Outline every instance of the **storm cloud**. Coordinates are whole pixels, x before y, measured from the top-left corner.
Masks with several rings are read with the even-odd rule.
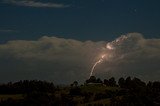
[[[34,79],[47,80],[52,81],[56,83],[70,83],[74,81],[74,80],[83,81],[88,78],[92,67],[94,63],[102,53],[107,53],[112,56],[107,59],[101,64],[96,67],[94,75],[100,77],[107,78],[113,76],[117,78],[124,76],[133,76],[141,78],[144,80],[160,80],[160,39],[145,39],[141,34],[137,33],[130,33],[122,36],[111,42],[107,41],[98,41],[100,42],[86,41],[84,42],[72,39],[68,39],[53,37],[49,37],[45,36],[35,41],[20,40],[10,41],[5,44],[0,44],[0,68],[1,66],[0,74],[0,78],[1,82],[22,80],[25,79]],[[107,44],[112,45],[115,49],[110,51],[105,48]]]

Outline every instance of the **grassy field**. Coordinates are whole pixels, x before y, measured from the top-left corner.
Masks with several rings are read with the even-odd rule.
[[[11,98],[15,100],[23,99],[23,95],[21,94],[6,94],[8,95],[4,94],[0,94],[0,100],[7,100],[5,99]]]
[[[85,104],[86,105],[90,104],[95,105],[102,104],[106,106],[110,106],[110,99],[105,99],[97,101],[96,101]]]
[[[90,98],[91,101],[93,101],[85,104],[81,104],[77,106],[88,106],[93,105],[91,106],[96,105],[102,105],[102,104],[106,106],[110,106],[110,98],[98,100],[94,101],[94,98],[95,94],[100,93],[105,93],[107,89],[107,91],[113,91],[120,90],[120,88],[118,87],[111,87],[103,85],[97,84],[99,85],[93,84],[90,85],[85,85],[80,87],[82,92],[88,92],[93,93],[93,97]]]
[[[104,99],[100,100],[97,101],[91,102],[85,104],[81,104],[77,106],[86,106],[93,105],[91,106],[97,105],[95,106],[102,104],[106,106],[110,106],[110,99]]]
[[[100,84],[91,84],[89,85],[78,86],[80,87],[82,93],[91,93],[93,94],[91,98],[90,98],[88,103],[82,105],[80,102],[84,100],[84,97],[80,96],[77,96],[73,97],[73,100],[77,102],[77,103],[81,105],[77,105],[80,106],[87,106],[91,104],[92,105],[106,104],[105,105],[105,106],[109,106],[110,102],[110,98],[99,100],[94,101],[95,94],[100,93],[101,93],[105,94],[107,89],[107,91],[115,91],[121,89],[118,87],[111,87]],[[3,100],[7,100],[9,98],[16,100],[24,99],[24,95],[22,94],[0,94],[0,101]],[[55,97],[60,98],[61,96],[61,94],[69,95],[70,87],[66,87],[64,88],[63,88],[58,91],[57,91],[54,93]],[[51,95],[50,93],[49,95]]]
[[[119,88],[117,87],[107,87],[103,85],[84,85],[86,86],[81,86],[82,93],[83,92],[89,92],[98,93],[102,93],[106,91],[106,90],[113,91],[119,90]]]

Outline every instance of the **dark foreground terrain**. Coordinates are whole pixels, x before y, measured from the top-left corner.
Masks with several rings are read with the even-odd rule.
[[[26,80],[13,83],[12,82],[5,84],[1,84],[0,87],[0,106],[160,106],[160,82],[157,81],[153,82],[143,83],[140,79],[127,77],[126,79],[122,78],[121,78],[116,82],[114,78],[113,77],[109,79],[104,79],[104,81],[98,78],[98,79],[93,76],[91,76],[83,85],[79,85],[77,81],[74,81],[71,85],[65,86],[55,86],[53,83],[44,81],[32,80],[30,81]]]

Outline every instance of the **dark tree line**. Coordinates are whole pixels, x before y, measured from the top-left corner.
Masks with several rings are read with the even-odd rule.
[[[146,83],[137,78],[135,78],[127,77],[126,79],[122,77],[116,82],[114,77],[113,77],[109,79],[104,79],[104,81],[103,81],[98,78],[97,80],[95,76],[91,76],[87,81],[86,79],[86,84],[95,83],[100,83],[107,86],[116,87],[118,86],[120,89],[121,90],[113,91],[106,91],[105,93],[101,93],[97,94],[96,93],[95,100],[99,100],[107,98],[111,98],[111,106],[160,106],[160,82],[158,81],[150,82]]]
[[[54,92],[55,87],[53,83],[51,82],[42,81],[34,80],[28,81],[30,80],[26,80],[17,82],[14,83],[10,82],[6,84],[1,84],[0,87],[0,94],[20,94],[29,93],[34,91],[45,92]]]
[[[88,79],[87,79],[84,85],[79,86],[77,81],[75,81],[69,86],[71,87],[55,87],[53,83],[51,82],[32,80],[30,81],[26,80],[13,83],[1,84],[0,87],[0,94],[24,94],[24,98],[19,100],[15,100],[11,98],[10,98],[6,100],[1,100],[0,102],[0,106],[14,106],[12,105],[21,106],[75,106],[78,104],[90,103],[91,102],[100,100],[105,99],[109,99],[110,101],[110,105],[113,106],[160,106],[160,82],[157,81],[151,82],[146,83],[137,78],[133,78],[129,77],[125,78],[121,78],[116,82],[115,78],[113,77],[112,77],[108,79],[104,79],[103,81],[99,78],[94,77],[96,76],[92,76]],[[106,89],[105,92],[96,92],[98,93],[87,91],[89,92],[83,92],[83,86],[87,86],[90,84],[96,84],[96,86],[103,86],[103,90],[108,87],[115,88],[119,88],[116,90],[108,90]],[[79,100],[74,99],[78,97],[83,99]],[[104,106],[103,102],[101,105]],[[93,104],[89,104],[90,106]]]
[[[127,79],[121,78],[119,79],[118,84],[121,88],[122,89],[118,92],[121,97],[122,98],[115,98],[117,97],[112,98],[112,105],[115,106],[160,106],[160,82],[156,81],[154,82],[150,82],[146,83],[137,78],[130,79],[132,78],[130,77],[125,78]]]
[[[103,84],[107,86],[117,86],[116,82],[114,77],[111,77],[111,78],[107,80],[108,79],[104,79],[104,81],[103,81],[99,78],[94,77],[96,76],[91,76],[90,78],[86,80],[86,84],[94,83],[92,84],[96,83]]]

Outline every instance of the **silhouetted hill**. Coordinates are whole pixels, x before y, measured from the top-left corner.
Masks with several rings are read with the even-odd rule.
[[[14,106],[12,105],[21,106],[85,106],[138,106],[160,106],[160,82],[156,81],[154,82],[150,82],[146,83],[137,78],[135,78],[127,77],[126,79],[122,78],[120,78],[117,83],[113,77],[109,79],[104,79],[103,81],[99,78],[94,77],[96,76],[92,76],[82,85],[78,85],[78,81],[74,81],[70,86],[59,87],[61,86],[56,86],[51,82],[42,81],[34,80],[28,81],[30,80],[26,80],[13,83],[12,82],[5,84],[1,84],[0,87],[0,106]]]

